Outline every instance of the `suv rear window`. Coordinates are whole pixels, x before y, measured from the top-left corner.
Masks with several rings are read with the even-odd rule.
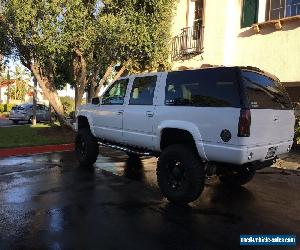
[[[256,72],[242,70],[242,77],[243,81],[246,91],[246,95],[247,95],[250,108],[267,109],[294,109],[288,95],[284,87],[278,80],[268,76],[260,74]]]
[[[171,72],[168,74],[165,92],[165,105],[184,106],[211,107],[240,107],[241,103],[239,93],[238,86],[236,82],[236,70],[233,68],[213,68],[209,69],[205,69],[185,71]]]

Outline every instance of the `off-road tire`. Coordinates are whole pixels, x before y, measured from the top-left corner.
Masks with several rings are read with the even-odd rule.
[[[195,200],[199,197],[202,192],[204,188],[205,178],[205,170],[200,158],[197,153],[195,149],[186,145],[176,144],[175,145],[171,145],[164,149],[159,158],[157,166],[157,178],[158,184],[163,195],[165,197],[171,202],[176,204],[183,205],[187,204]],[[177,181],[179,180],[178,176],[181,176],[181,181]],[[178,188],[178,182],[182,182],[181,183]],[[171,166],[175,165],[175,167]]]
[[[224,184],[228,186],[234,186],[232,187],[244,185],[252,180],[256,172],[254,168],[250,166],[245,166],[247,167],[241,167],[237,169],[235,169],[231,171],[227,170],[227,171],[219,175],[219,180]]]
[[[81,128],[77,133],[75,141],[75,149],[76,155],[79,161],[81,166],[91,166],[96,162],[99,152],[99,148],[97,140],[92,134],[89,128]]]

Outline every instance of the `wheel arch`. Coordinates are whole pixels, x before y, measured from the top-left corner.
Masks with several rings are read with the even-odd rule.
[[[204,160],[208,160],[207,159],[202,141],[202,137],[200,132],[197,126],[191,122],[175,120],[169,120],[171,121],[166,121],[162,122],[158,128],[159,134],[159,139],[157,143],[157,147],[162,151],[165,147],[171,144],[186,142],[192,140],[195,146],[196,147],[200,157]],[[165,136],[167,136],[167,140],[166,138]],[[168,142],[169,139],[169,144]]]

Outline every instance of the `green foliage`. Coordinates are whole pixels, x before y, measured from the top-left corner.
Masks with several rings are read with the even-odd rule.
[[[12,108],[13,106],[14,108],[15,104],[0,104],[0,112],[10,112]]]
[[[300,117],[298,117],[296,118],[295,133],[295,137],[297,142],[300,143]]]
[[[101,30],[98,40],[101,45],[105,47],[104,52],[109,59],[108,61],[121,61],[119,62],[129,61],[129,67],[131,71],[155,70],[159,68],[164,68],[166,69],[170,67],[168,60],[170,48],[171,32],[171,24],[176,0],[151,0],[147,1],[135,0],[112,0],[108,1],[104,1],[105,6],[102,11],[102,15],[99,17],[98,30]]]
[[[136,0],[108,0],[104,1],[92,0],[87,1],[79,0],[66,0],[56,1],[42,0],[38,1],[32,0],[5,0],[4,18],[0,20],[0,53],[18,56],[24,65],[28,65],[33,62],[38,65],[44,75],[53,81],[55,89],[61,89],[68,83],[78,88],[88,82],[89,77],[93,76],[96,82],[99,82],[110,63],[125,63],[129,71],[133,72],[149,70],[166,69],[171,68],[168,60],[169,56],[171,35],[171,24],[175,5],[178,0],[150,0],[146,1]],[[87,81],[82,81],[82,73]],[[86,69],[82,66],[86,65]]]
[[[73,98],[68,96],[63,96],[65,97],[60,97],[60,99],[62,103],[64,110],[65,114],[69,115],[70,113],[71,112],[75,110],[75,102]]]
[[[26,95],[28,90],[28,86],[26,82],[22,81],[16,81],[16,85],[9,88],[8,94],[10,99],[19,100],[24,101],[25,99],[25,95]]]
[[[4,104],[0,104],[0,113],[6,112],[4,111],[5,109],[4,108]]]

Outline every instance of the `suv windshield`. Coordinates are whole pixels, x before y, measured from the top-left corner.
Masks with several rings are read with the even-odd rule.
[[[263,75],[257,72],[245,70],[242,70],[242,79],[245,87],[246,93],[250,107],[250,108],[267,109],[293,109],[291,102],[287,93],[283,85],[276,79],[266,75]]]

